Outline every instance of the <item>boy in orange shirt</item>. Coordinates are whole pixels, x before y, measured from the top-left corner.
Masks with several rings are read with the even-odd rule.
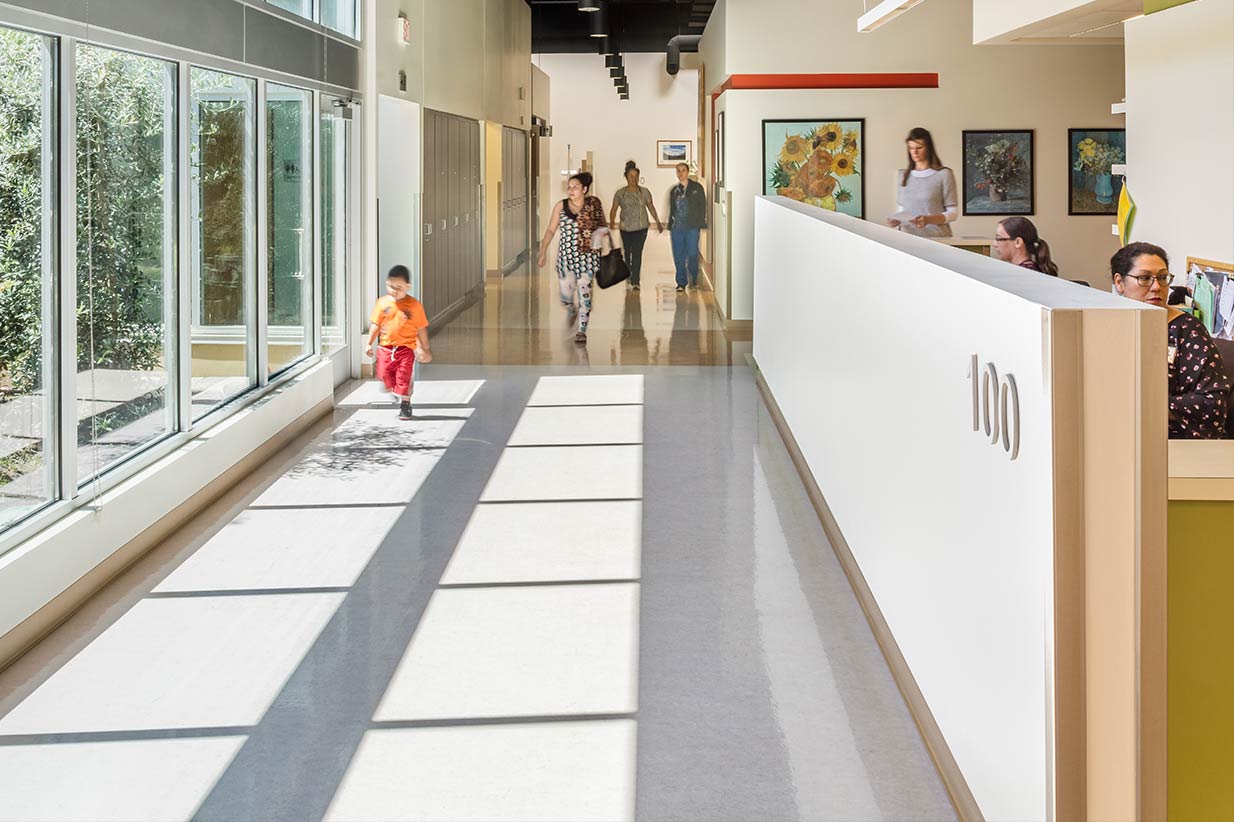
[[[412,420],[412,411],[410,403],[414,363],[418,360],[427,364],[432,360],[428,334],[428,321],[422,304],[408,293],[410,286],[410,272],[404,265],[395,265],[387,276],[387,295],[378,299],[370,316],[371,325],[365,355],[374,356],[374,344],[380,338],[376,351],[376,375],[400,401],[399,420]]]

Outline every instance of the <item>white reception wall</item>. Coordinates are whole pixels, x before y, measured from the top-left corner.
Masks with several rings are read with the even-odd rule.
[[[1083,728],[1087,720],[1089,778],[1102,777],[1109,793],[1089,787],[1089,809],[1135,814],[1137,728],[1136,562],[1149,569],[1164,552],[1165,370],[1141,366],[1164,352],[1164,311],[785,199],[756,198],[754,355],[764,380],[943,738],[957,769],[986,819],[1046,819],[1078,802],[1075,785],[1084,778]],[[1016,459],[974,426],[970,357],[1013,379],[1018,390],[1019,454]],[[1090,648],[1087,706],[1075,651],[1087,633]],[[1151,594],[1140,597],[1146,613],[1158,614]],[[1068,565],[1083,556],[1078,580]],[[1137,661],[1152,669],[1151,652]],[[1084,564],[1092,578],[1084,594]],[[1141,524],[1140,494],[1148,501]],[[850,299],[858,281],[862,299]]]

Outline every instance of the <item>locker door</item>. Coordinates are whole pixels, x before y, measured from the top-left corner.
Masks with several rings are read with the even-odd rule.
[[[438,172],[437,176],[438,226],[442,231],[437,254],[435,278],[436,286],[436,299],[439,313],[449,306],[449,251],[451,236],[448,217],[449,213],[449,115],[440,114],[437,123],[437,154]]]
[[[421,260],[420,298],[431,318],[434,308],[431,295],[433,290],[431,280],[439,234],[436,222],[436,188],[435,184],[436,164],[436,153],[435,112],[424,111],[424,136],[422,164],[423,170],[423,186],[422,209],[420,229],[423,235],[423,243]]]

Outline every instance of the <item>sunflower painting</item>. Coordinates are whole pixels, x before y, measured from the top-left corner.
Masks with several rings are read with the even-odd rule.
[[[797,201],[860,218],[864,217],[864,119],[842,120],[763,120],[764,194],[784,196]]]

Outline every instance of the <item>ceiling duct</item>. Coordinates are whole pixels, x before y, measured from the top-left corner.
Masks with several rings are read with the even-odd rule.
[[[703,35],[678,35],[668,40],[666,59],[666,69],[668,74],[674,76],[680,71],[681,53],[697,53]]]

